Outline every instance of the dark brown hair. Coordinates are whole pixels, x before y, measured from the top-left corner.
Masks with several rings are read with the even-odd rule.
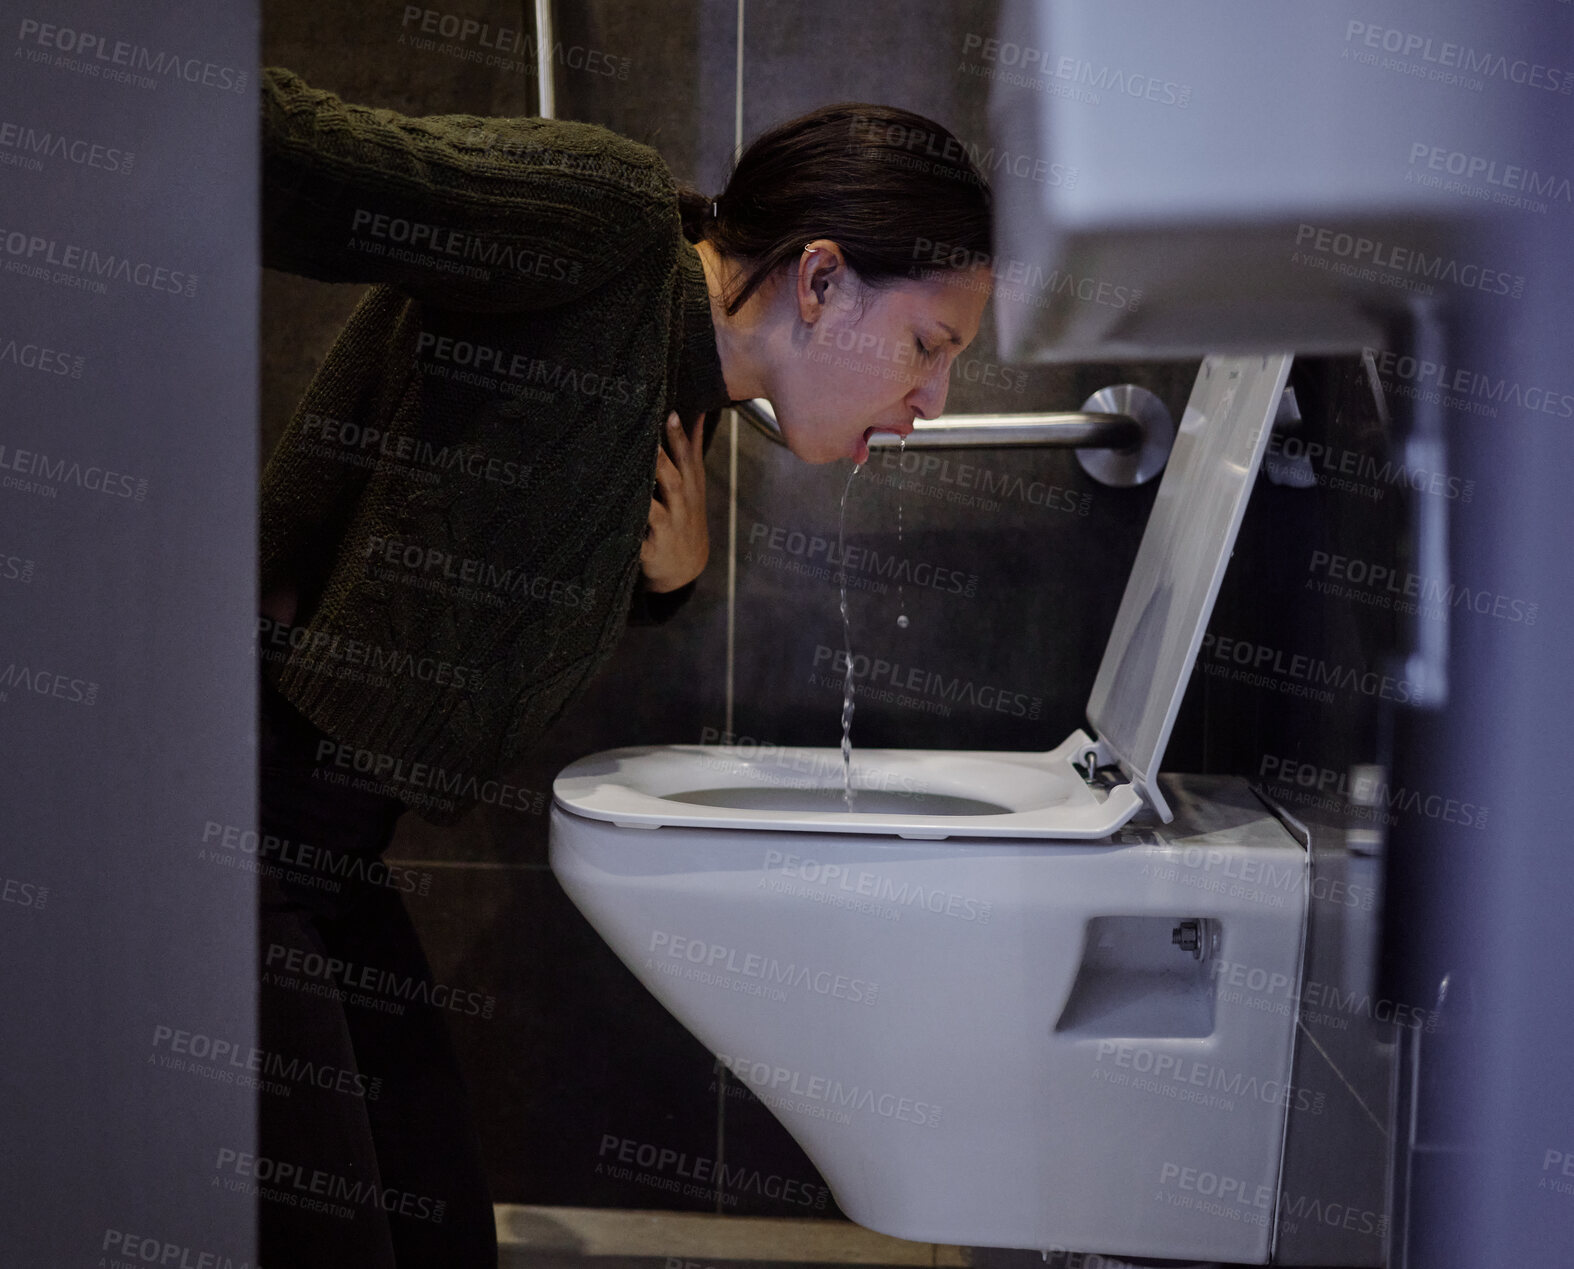
[[[713,200],[687,184],[677,187],[685,237],[691,242],[709,240],[723,255],[748,262],[748,281],[726,307],[732,315],[775,270],[795,260],[809,241],[824,237],[839,244],[847,263],[863,282],[876,287],[953,268],[989,263],[993,255],[990,188],[960,141],[942,125],[910,111],[866,103],[846,102],[821,107],[779,124],[756,138],[736,160],[724,191]]]

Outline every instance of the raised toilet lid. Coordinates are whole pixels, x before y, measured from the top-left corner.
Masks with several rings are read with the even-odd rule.
[[[1113,758],[1165,823],[1173,818],[1157,787],[1160,765],[1241,524],[1293,358],[1285,354],[1204,358],[1188,401],[1112,629],[1088,703],[1086,715],[1107,757]]]

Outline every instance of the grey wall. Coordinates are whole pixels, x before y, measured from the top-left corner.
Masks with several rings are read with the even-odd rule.
[[[255,1257],[252,1199],[235,1163],[255,1150],[253,1094],[236,1081],[255,1042],[254,879],[221,840],[255,820],[255,539],[256,229],[255,10],[245,1],[128,7],[103,0],[39,1],[7,16],[0,49],[6,65],[0,100],[0,722],[0,1096],[5,1122],[0,1159],[0,1263],[80,1266],[156,1254],[247,1263]]]

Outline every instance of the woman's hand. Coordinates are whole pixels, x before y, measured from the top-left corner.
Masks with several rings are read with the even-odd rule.
[[[658,594],[674,590],[698,577],[708,559],[708,534],[706,513],[703,443],[703,415],[698,416],[691,432],[685,436],[676,411],[667,416],[668,438],[678,459],[675,463],[658,443],[656,472],[657,492],[652,498],[649,518],[640,557],[647,589]]]

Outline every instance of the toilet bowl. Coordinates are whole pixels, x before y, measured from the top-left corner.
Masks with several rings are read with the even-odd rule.
[[[849,806],[840,749],[676,745],[613,749],[571,763],[555,780],[549,835],[551,867],[571,900],[650,992],[764,1102],[806,1150],[849,1218],[880,1232],[918,1241],[1265,1263],[1271,1251],[1286,1117],[1298,1097],[1291,1069],[1309,884],[1305,833],[1238,777],[1159,775],[1159,764],[1288,373],[1287,357],[1204,360],[1089,702],[1088,724],[1049,752],[854,750]]]
[[[1305,907],[1306,852],[1243,781],[1214,778],[1197,789],[1164,777],[1179,810],[1169,826],[1148,812],[1112,843],[971,837],[921,842],[883,831],[805,833],[779,827],[793,812],[733,810],[753,826],[630,828],[596,816],[594,797],[559,793],[550,817],[551,865],[571,901],[658,1000],[770,1107],[806,1151],[848,1217],[876,1231],[919,1241],[985,1246],[1079,1248],[1121,1254],[1261,1261],[1267,1249],[1286,1111],[1294,1096],[1290,1067]],[[564,778],[661,789],[682,807],[681,783],[708,790],[727,766],[750,765],[721,748],[615,750],[586,761],[598,774]],[[1223,972],[1246,966],[1261,991],[1229,991]],[[838,750],[804,750],[778,764],[827,762]],[[901,771],[905,757],[885,753],[877,761]]]

